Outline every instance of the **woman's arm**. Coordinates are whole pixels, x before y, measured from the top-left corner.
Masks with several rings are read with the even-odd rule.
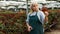
[[[28,24],[30,23],[26,23],[28,28],[29,33],[32,29],[32,27]]]
[[[48,17],[49,13],[47,12],[45,12],[45,16],[46,14],[45,19],[45,23],[48,23]]]
[[[28,28],[29,33],[32,29],[32,28],[29,24],[29,13],[26,20],[26,24]]]
[[[41,23],[44,24],[45,16],[45,14],[41,11],[38,12],[38,17]]]
[[[28,13],[26,21],[26,25],[29,26],[29,15]]]
[[[45,15],[42,11],[40,17],[42,19],[39,19],[43,22],[41,23],[44,23],[45,17]]]

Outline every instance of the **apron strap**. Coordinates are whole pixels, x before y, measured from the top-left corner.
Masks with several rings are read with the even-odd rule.
[[[38,17],[38,14],[37,16],[38,12],[36,12],[37,17],[40,23],[43,24],[40,20],[42,18]],[[40,18],[40,19],[39,20],[39,18]]]

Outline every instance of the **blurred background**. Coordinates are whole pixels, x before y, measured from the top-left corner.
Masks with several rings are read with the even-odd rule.
[[[47,34],[60,34],[60,0],[0,0],[0,34],[28,34],[26,23],[25,21],[27,17],[28,12],[32,11],[30,9],[30,4],[33,2],[37,2],[39,6],[39,9],[42,10],[44,4],[44,7],[46,7],[44,10],[48,10],[49,15],[48,16],[48,23],[45,23],[44,26],[44,33]],[[48,9],[46,9],[46,8],[47,8]]]

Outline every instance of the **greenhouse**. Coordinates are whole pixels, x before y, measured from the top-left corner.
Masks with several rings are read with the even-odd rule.
[[[44,34],[60,34],[60,1],[59,0],[0,0],[0,34],[39,34],[40,31],[40,34],[42,33],[44,33]],[[39,16],[37,16],[38,14],[36,15],[32,13],[35,13],[34,11],[37,11],[38,13],[39,13]],[[28,29],[29,27],[27,27],[31,25],[31,28],[30,28],[31,30]],[[27,20],[28,19],[28,15],[29,15],[29,20]],[[27,25],[27,21],[29,25]],[[31,13],[31,15],[28,14]],[[39,22],[39,23],[36,23],[36,22]],[[38,11],[40,11],[40,12],[38,12]],[[36,29],[36,31],[34,29]],[[45,19],[44,16],[45,16]],[[44,18],[44,21],[43,18]],[[29,32],[32,32],[32,33]],[[43,11],[41,12],[41,11]],[[32,16],[32,15],[34,15]],[[40,18],[40,20],[39,19]],[[33,22],[35,22],[33,23]],[[40,22],[42,22],[40,23]],[[32,24],[34,24],[32,25]],[[39,30],[41,30],[39,31]],[[39,10],[38,9],[39,9]],[[33,12],[32,11],[33,11]],[[41,13],[41,14],[40,13]],[[33,18],[32,18],[33,17]],[[37,18],[38,17],[38,18]],[[30,18],[31,18],[31,19]],[[35,19],[36,18],[36,19]],[[31,24],[30,23],[31,23]],[[39,27],[40,27],[40,28]]]

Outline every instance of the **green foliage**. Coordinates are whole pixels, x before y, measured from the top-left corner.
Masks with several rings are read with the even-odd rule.
[[[44,25],[46,29],[47,28],[50,29],[50,25],[55,24],[55,23],[58,24],[59,23],[60,25],[60,12],[59,12],[56,10],[51,10],[49,13],[48,19],[49,19],[48,23]]]
[[[26,21],[25,23],[26,18],[26,14],[23,12],[19,12],[15,13],[13,12],[9,12],[5,11],[7,12],[1,12],[0,15],[0,28],[1,32],[4,31],[5,33],[6,34],[24,34],[27,32]],[[24,32],[25,32],[25,33],[24,33]]]

